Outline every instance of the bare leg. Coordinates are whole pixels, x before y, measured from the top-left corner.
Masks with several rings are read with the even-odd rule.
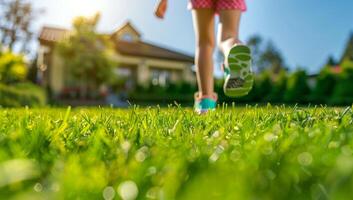
[[[214,27],[215,23],[214,16],[214,10],[210,9],[197,9],[192,11],[193,17],[194,25],[196,40],[196,52],[195,59],[197,78],[200,95],[204,96],[213,95],[214,91],[213,66],[213,54],[215,46],[215,38]]]
[[[239,10],[222,10],[221,9],[220,14],[219,35],[218,36],[219,47],[226,58],[231,48],[236,44],[242,43],[239,39],[239,30],[241,15],[241,11]]]
[[[223,52],[225,59],[225,74],[224,91],[227,96],[234,97],[240,97],[248,94],[252,88],[253,84],[253,76],[251,70],[251,50],[245,45],[234,46],[242,43],[239,39],[239,29],[241,14],[241,10],[224,10],[220,12],[219,38],[219,49]],[[227,63],[229,59],[231,63]]]

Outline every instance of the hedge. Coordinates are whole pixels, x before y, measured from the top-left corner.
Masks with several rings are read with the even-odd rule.
[[[14,107],[29,106],[33,107],[38,106],[44,106],[46,103],[46,94],[44,90],[40,87],[30,83],[22,83],[14,85],[9,86],[9,85],[0,84],[0,107]]]

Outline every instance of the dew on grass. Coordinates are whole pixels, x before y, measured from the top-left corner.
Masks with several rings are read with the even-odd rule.
[[[236,131],[239,131],[240,130],[239,126],[234,126],[234,128],[232,128]]]
[[[148,168],[147,171],[147,175],[149,176],[153,175],[157,173],[157,168],[153,166],[152,166]]]
[[[35,192],[42,192],[43,188],[42,184],[40,183],[36,183],[33,188]]]
[[[213,139],[214,138],[218,138],[220,135],[220,134],[218,130],[216,131],[212,134]]]
[[[213,162],[212,163],[217,161],[218,160],[220,155],[216,153],[214,153],[210,156],[209,161],[209,162]]]
[[[278,136],[272,133],[268,133],[264,135],[264,137],[265,141],[272,142],[273,141],[277,141],[278,137]]]
[[[156,199],[158,198],[158,194],[160,190],[160,188],[158,187],[153,187],[149,189],[146,194],[146,198],[151,199]]]
[[[235,150],[233,150],[230,154],[230,159],[235,162],[239,160],[241,157],[241,153],[239,151]]]
[[[141,162],[143,162],[146,158],[146,154],[143,152],[140,151],[136,153],[135,156],[136,161]]]
[[[130,180],[129,181],[125,181],[120,184],[118,188],[118,192],[120,196],[123,200],[133,200],[137,198],[138,194],[138,188],[135,182]]]
[[[105,188],[104,187],[103,194],[103,198],[106,200],[110,200],[114,199],[115,195],[115,191],[113,187],[109,186]]]
[[[128,153],[131,147],[131,143],[128,141],[124,141],[121,145],[122,150],[123,148],[124,153]]]
[[[308,152],[302,152],[304,153],[300,153],[297,158],[297,159],[299,163],[300,164],[304,166],[308,166],[312,163],[313,159],[311,154]]]
[[[210,156],[209,161],[210,162],[216,162],[219,158],[221,154],[224,150],[224,147],[220,145],[218,145],[212,155]]]

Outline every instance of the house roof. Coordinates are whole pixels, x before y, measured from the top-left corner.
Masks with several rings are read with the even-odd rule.
[[[115,42],[116,44],[116,49],[120,54],[124,55],[139,56],[151,58],[158,58],[170,60],[189,62],[194,62],[194,58],[185,54],[171,50],[158,46],[148,43],[140,41],[134,42],[129,42],[121,40]]]
[[[138,37],[141,37],[142,36],[140,32],[134,27],[136,26],[133,26],[131,22],[127,21],[129,22],[127,22],[117,29],[112,35],[118,34],[120,32],[125,29],[129,29],[133,31]]]
[[[142,41],[138,41],[132,42],[120,40],[115,40],[114,42],[116,46],[116,51],[122,55],[137,56],[152,58],[162,59],[193,63],[194,59],[193,57],[177,51],[162,47]],[[68,36],[71,32],[68,30],[59,28],[44,26],[40,32],[39,39],[40,43],[45,44],[50,44],[52,45]],[[127,25],[123,26],[124,27]]]
[[[44,26],[41,31],[39,37],[40,42],[48,42],[50,43],[57,42],[63,39],[68,36],[70,32],[68,30],[59,28],[51,27]]]

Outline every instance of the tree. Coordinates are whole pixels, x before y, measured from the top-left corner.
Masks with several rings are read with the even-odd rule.
[[[326,67],[320,73],[317,78],[316,85],[312,92],[312,100],[316,103],[327,103],[332,95],[333,92],[336,84],[337,80],[336,76],[332,73],[330,69]]]
[[[27,51],[29,41],[31,41],[33,36],[33,32],[31,31],[31,27],[38,12],[34,10],[31,4],[25,0],[0,0],[0,18],[3,20],[0,20],[0,40],[2,44],[10,49],[11,52],[17,44],[22,53]]]
[[[265,69],[260,69],[260,60],[262,52],[262,48],[263,38],[259,35],[253,35],[248,39],[246,43],[250,48],[252,51],[252,55],[253,59],[254,67],[255,72],[260,72]]]
[[[257,93],[257,97],[259,101],[266,101],[267,99],[267,97],[272,89],[272,83],[271,76],[271,72],[267,71],[263,71],[257,78],[255,81],[257,82],[257,88],[258,92]]]
[[[333,67],[331,66],[336,66],[337,64],[337,62],[332,55],[330,56],[328,57],[330,58],[328,58],[326,66]]]
[[[26,78],[27,73],[27,69],[25,61],[23,56],[21,55],[17,55],[9,51],[4,52],[0,53],[0,82],[7,84],[15,83],[17,82],[24,81]]]
[[[247,41],[247,45],[251,48],[252,52],[253,62],[255,70],[255,71],[259,73],[265,70],[270,70],[271,73],[277,75],[283,69],[287,70],[286,69],[286,67],[285,62],[281,53],[278,49],[274,44],[273,42],[269,41],[265,44],[263,38],[259,35],[255,35],[250,37]]]
[[[352,105],[353,101],[353,91],[351,87],[353,82],[353,66],[351,67],[344,67],[342,73],[338,75],[338,77],[337,81],[333,90],[333,93],[331,98],[330,103],[335,104],[348,105]]]
[[[96,33],[96,28],[100,18],[100,14],[98,14],[91,18],[79,17],[74,20],[73,25],[74,30],[68,38],[58,44],[58,48],[59,54],[63,57],[65,66],[69,71],[68,76],[73,76],[72,78],[76,80],[77,84],[81,89],[81,97],[86,97],[88,90],[96,90],[101,85],[105,83],[112,83],[115,79],[113,68],[117,65],[112,59],[113,49],[110,40],[104,36],[100,35]]]
[[[303,70],[299,70],[290,75],[288,79],[284,100],[287,102],[296,103],[307,103],[308,99],[308,95],[310,94],[310,89],[307,82],[307,75],[305,71]]]
[[[272,89],[269,95],[268,96],[268,101],[276,103],[280,103],[283,102],[287,84],[287,73],[286,71],[282,69],[279,73],[275,80],[273,81],[272,85]]]
[[[348,59],[352,61],[353,61],[353,32],[352,32],[348,41],[345,51],[343,57],[342,55],[341,63],[346,59]]]
[[[273,42],[269,41],[266,46],[264,51],[263,52],[260,57],[259,63],[259,67],[262,69],[270,69],[272,73],[277,74],[283,69],[286,69],[284,60],[282,55],[275,45],[274,46]]]

